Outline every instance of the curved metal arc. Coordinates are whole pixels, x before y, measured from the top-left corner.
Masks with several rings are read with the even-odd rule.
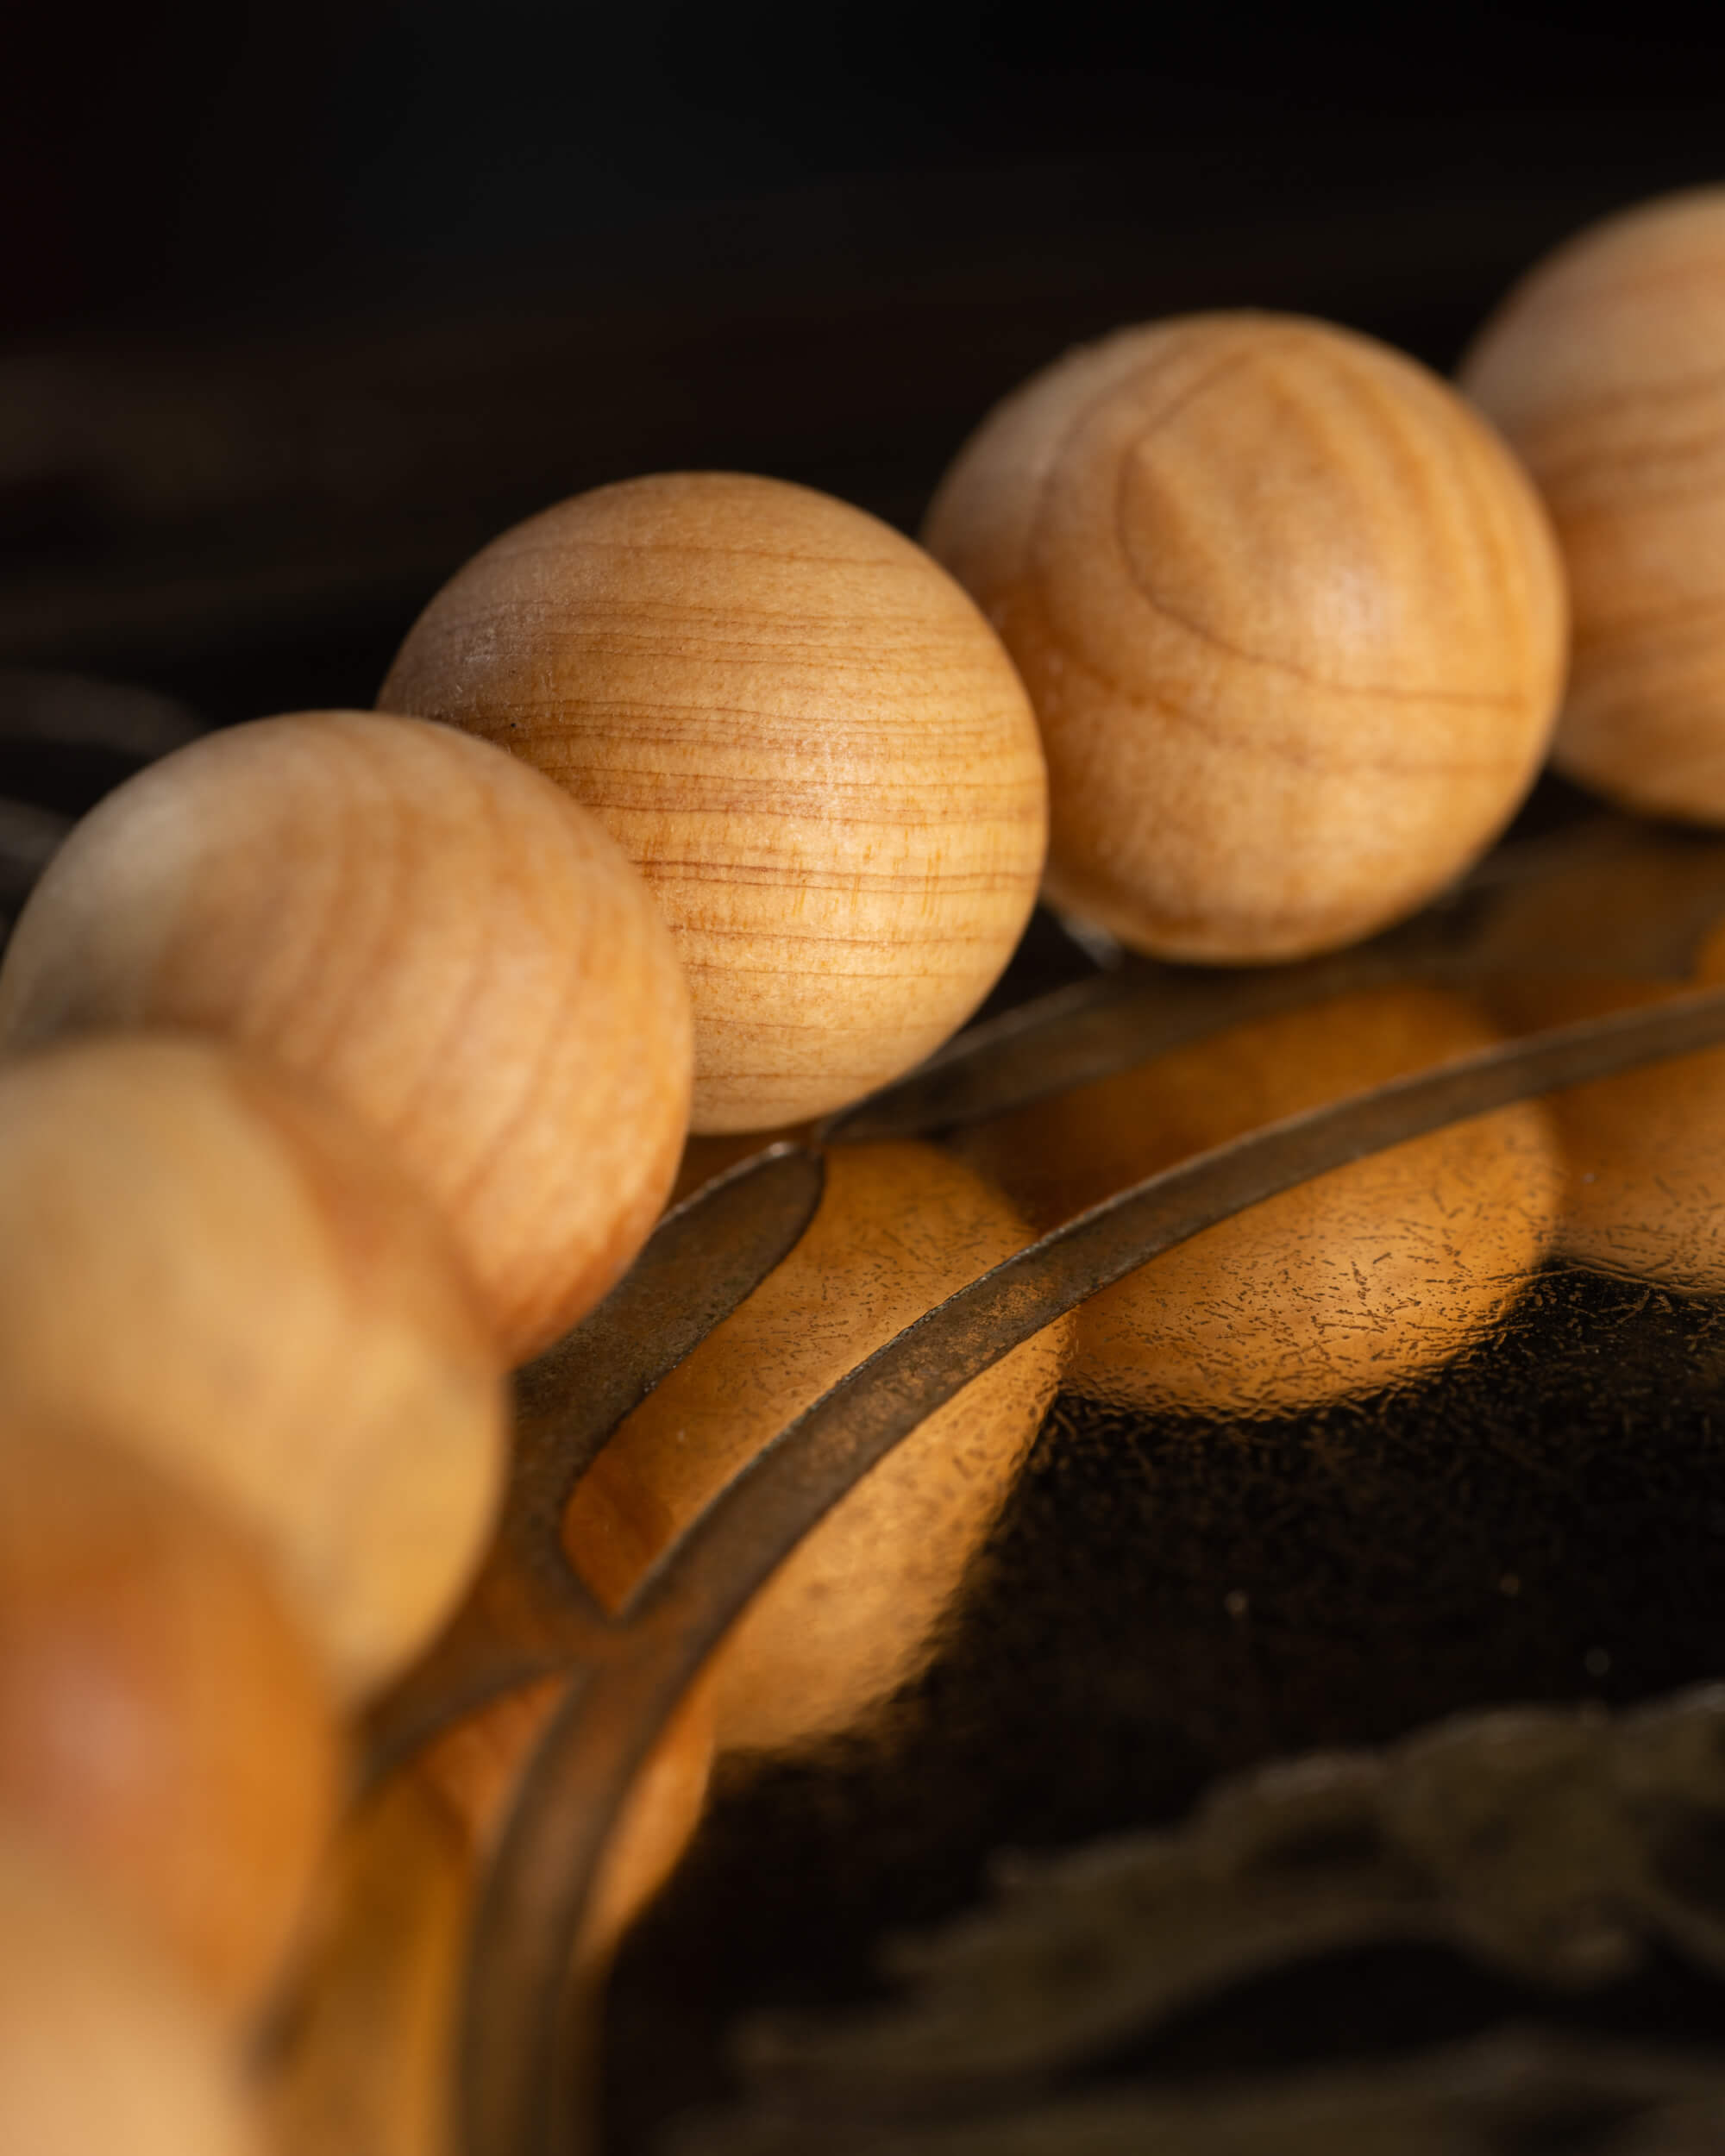
[[[729,1626],[786,1555],[881,1457],[967,1383],[1055,1319],[1153,1257],[1252,1204],[1348,1162],[1519,1100],[1725,1043],[1725,991],[1709,991],[1508,1043],[1268,1126],[1165,1171],[1092,1209],[987,1273],[897,1335],[796,1419],[721,1491],[643,1577],[620,1615],[630,1651],[591,1670],[555,1718],[524,1779],[480,1901],[467,1977],[460,2109],[467,2156],[565,2156],[581,2145],[582,2124],[559,2100],[558,2049],[566,1974],[589,1885],[627,1790],[671,1713]]]
[[[1128,954],[1120,968],[1061,988],[961,1035],[915,1071],[831,1119],[822,1135],[831,1140],[880,1140],[967,1125],[1132,1067],[1136,1063],[1248,1020],[1270,1018],[1359,990],[1418,981],[1464,987],[1508,972],[1576,971],[1572,923],[1561,907],[1541,920],[1518,918],[1514,903],[1521,891],[1571,877],[1599,887],[1634,881],[1651,859],[1669,862],[1675,841],[1614,815],[1505,849],[1478,864],[1469,878],[1415,918],[1364,943],[1292,964],[1245,969],[1166,965]],[[1705,933],[1725,916],[1725,849],[1715,839],[1690,843],[1689,892],[1656,921],[1620,921],[1612,953],[1582,953],[1600,971],[1644,969],[1675,981],[1687,977]]]

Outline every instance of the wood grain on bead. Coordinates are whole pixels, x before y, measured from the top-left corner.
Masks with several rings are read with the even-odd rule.
[[[1009,957],[1034,899],[1045,840],[1045,781],[1032,718],[1010,663],[970,601],[919,548],[867,514],[812,491],[759,478],[695,473],[641,479],[574,498],[502,536],[446,585],[411,631],[381,692],[382,707],[454,722],[519,753],[595,811],[651,884],[689,975],[696,1012],[695,1128],[718,1132],[794,1122],[844,1104],[906,1070],[947,1037],[980,1002]]]
[[[156,1939],[220,2014],[231,2021],[254,2013],[278,1977],[336,1812],[338,1760],[335,1709],[319,1661],[274,1589],[260,1552],[224,1518],[121,1449],[0,1418],[0,1811],[22,1821]]]
[[[38,1840],[0,1820],[0,2149],[16,2156],[262,2156],[262,2135],[256,2132],[235,2052],[165,1958]]]
[[[1232,1415],[1290,1412],[1427,1371],[1468,1345],[1503,1317],[1547,1250],[1560,1212],[1561,1156],[1550,1121],[1538,1103],[1520,1103],[1354,1162],[1275,1196],[1175,1247],[1079,1307],[1067,1382],[1073,1389],[1119,1405]],[[1149,1175],[1276,1120],[1489,1045],[1498,1037],[1485,1013],[1464,998],[1420,985],[1364,992],[1237,1026],[1119,1075],[1023,1109],[964,1135],[963,1155],[999,1179],[1044,1231]]]
[[[366,1690],[409,1659],[443,1618],[478,1559],[494,1514],[506,1439],[505,1390],[495,1349],[439,1216],[366,1130],[298,1082],[216,1043],[184,1036],[118,1035],[72,1043],[0,1067],[0,1411],[87,1430],[155,1461],[250,1527],[346,1692]]]
[[[1203,962],[1285,958],[1346,943],[1414,910],[1465,867],[1505,824],[1542,762],[1562,684],[1566,631],[1562,575],[1544,513],[1512,457],[1458,397],[1414,362],[1361,336],[1296,318],[1243,314],[1195,317],[1124,331],[1054,365],[995,410],[960,454],[931,506],[924,536],[995,622],[1031,692],[1049,758],[1051,823],[1047,889],[1053,900],[1145,951]]]
[[[574,1562],[607,1602],[619,1602],[670,1539],[794,1416],[900,1329],[1030,1239],[1022,1217],[992,1183],[930,1146],[885,1144],[831,1150],[822,1207],[800,1244],[751,1296],[662,1382],[621,1426],[576,1490],[565,1519],[565,1543]],[[1057,1382],[1069,1328],[1051,1326],[969,1385],[881,1461],[787,1557],[730,1635],[713,1667],[720,1745],[766,1750],[795,1745],[856,1724],[925,1662],[969,1565],[1011,1489]]]
[[[668,937],[643,887],[594,820],[524,765],[450,728],[359,713],[298,714],[228,730],[166,758],[116,791],[78,825],[25,906],[0,971],[0,1042],[14,1049],[97,1025],[161,1024],[221,1032],[320,1083],[380,1136],[444,1211],[505,1353],[518,1357],[554,1338],[602,1295],[644,1238],[671,1183],[686,1127],[690,1070],[688,999]]]
[[[1573,668],[1553,756],[1566,774],[1631,808],[1708,824],[1725,822],[1725,188],[1713,187],[1639,207],[1574,237],[1528,273],[1481,332],[1460,367],[1461,384],[1501,427],[1530,469],[1551,510],[1567,566],[1576,624]]]

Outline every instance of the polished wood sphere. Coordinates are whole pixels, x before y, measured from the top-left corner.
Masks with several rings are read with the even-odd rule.
[[[229,1520],[124,1451],[0,1414],[0,1812],[23,1821],[159,1941],[217,2010],[231,2021],[255,2011],[279,1972],[335,1815],[339,1767],[335,1708],[321,1664],[276,1592],[260,1554]]]
[[[36,1840],[0,1821],[0,2149],[18,2156],[262,2156],[263,2143],[246,2099],[237,2062],[216,2024],[179,1984],[173,1967]]]
[[[1440,1365],[1501,1322],[1546,1253],[1557,1225],[1563,1183],[1562,1159],[1550,1121],[1537,1103],[1517,1103],[1334,1169],[1263,1201],[1165,1252],[1080,1307],[1066,1382],[1075,1390],[1114,1405],[1233,1416],[1288,1413],[1400,1382]],[[1131,1069],[1005,1116],[964,1135],[964,1155],[998,1178],[1044,1230],[1185,1158],[1277,1120],[1490,1045],[1501,1037],[1477,1005],[1435,987],[1398,986],[1356,993],[1233,1027]]]
[[[1201,962],[1283,959],[1348,943],[1415,909],[1465,868],[1506,824],[1543,761],[1565,672],[1566,617],[1561,570],[1546,518],[1524,475],[1494,434],[1450,388],[1414,362],[1365,337],[1302,319],[1240,312],[1192,317],[1126,330],[1052,365],[995,409],[961,453],[931,505],[923,536],[997,626],[1031,693],[1048,753],[1051,820],[1047,891],[1054,903],[1145,952]]]
[[[864,512],[804,487],[732,473],[693,473],[645,477],[576,497],[504,534],[439,592],[409,635],[381,691],[382,708],[451,721],[517,752],[593,810],[650,883],[689,974],[696,1014],[694,1127],[707,1132],[763,1128],[837,1108],[902,1073],[942,1042],[979,1004],[1010,956],[1032,904],[1045,843],[1045,780],[1032,713],[1000,643],[963,592],[920,548]]]
[[[1462,386],[1500,426],[1528,466],[1552,514],[1567,568],[1576,621],[1573,669],[1552,755],[1559,769],[1634,810],[1716,825],[1725,820],[1725,186],[1715,186],[1642,205],[1573,237],[1527,273],[1480,332],[1458,372]]]
[[[494,1514],[507,1438],[505,1388],[495,1347],[438,1215],[364,1128],[298,1082],[209,1039],[142,1034],[78,1040],[0,1067],[0,1412],[87,1430],[155,1462],[250,1528],[346,1693],[367,1690],[411,1658],[445,1615],[478,1559]]]
[[[796,1248],[622,1425],[576,1490],[565,1519],[565,1544],[574,1563],[605,1600],[620,1601],[652,1557],[791,1419],[896,1332],[1030,1239],[1023,1218],[992,1183],[935,1149],[913,1143],[831,1149],[822,1206]],[[1057,1383],[1068,1328],[1050,1326],[974,1381],[881,1461],[789,1555],[732,1631],[714,1665],[718,1739],[722,1746],[768,1750],[795,1746],[858,1724],[926,1661],[969,1566],[1015,1480]]]
[[[687,992],[668,937],[643,887],[593,818],[522,763],[449,727],[340,711],[281,717],[220,732],[160,761],[110,795],[77,827],[30,897],[0,968],[0,1044],[16,1049],[92,1026],[166,1025],[220,1032],[314,1080],[367,1123],[443,1209],[505,1353],[519,1357],[551,1340],[601,1297],[644,1239],[671,1184],[687,1124],[691,1052]]]

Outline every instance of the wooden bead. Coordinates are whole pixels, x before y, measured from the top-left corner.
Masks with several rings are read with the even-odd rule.
[[[294,1081],[212,1041],[141,1034],[81,1041],[0,1067],[0,1407],[30,1420],[83,1428],[149,1457],[252,1528],[292,1604],[349,1694],[368,1689],[411,1656],[445,1615],[477,1560],[493,1514],[505,1446],[505,1400],[495,1351],[436,1214],[362,1128]]]
[[[235,2066],[216,2028],[175,1982],[175,1971],[58,1866],[47,1851],[8,1824],[0,1829],[0,2149],[16,2156],[261,2156]]]
[[[354,712],[292,715],[226,730],[162,760],[113,793],[78,825],[30,898],[0,969],[0,1041],[16,1048],[96,1025],[168,1024],[222,1033],[314,1080],[368,1124],[443,1209],[505,1353],[518,1357],[551,1340],[599,1299],[644,1239],[670,1186],[687,1122],[690,1056],[687,993],[647,893],[594,821],[520,762],[448,728]]]
[[[963,592],[919,548],[867,514],[809,489],[726,473],[645,477],[573,498],[503,535],[439,592],[409,636],[380,693],[382,708],[452,721],[521,755],[595,812],[650,883],[689,975],[697,1016],[694,1127],[706,1132],[758,1129],[831,1110],[898,1075],[937,1046],[975,1008],[1004,966],[1031,911],[1045,845],[1045,781],[1030,709],[999,642]]]
[[[1566,1176],[1553,1253],[1593,1269],[1698,1295],[1725,1294],[1725,1219],[1720,1214],[1719,1193],[1725,1185],[1725,1050],[1672,1059],[1552,1094],[1547,1106],[1562,1144]],[[1665,1000],[1674,987],[1640,981],[1589,978],[1508,982],[1494,989],[1493,1008],[1516,1030],[1559,1025]],[[1716,951],[1697,978],[1725,983],[1725,966]]]
[[[620,1601],[649,1560],[790,1419],[900,1330],[1029,1239],[1023,1219],[991,1184],[942,1153],[918,1144],[831,1149],[822,1207],[794,1252],[622,1425],[575,1493],[566,1517],[565,1544],[578,1567],[607,1601]],[[788,1557],[731,1634],[714,1670],[720,1745],[737,1747],[791,1747],[856,1725],[925,1662],[962,1579],[1020,1469],[1059,1378],[1065,1326],[1048,1328],[969,1385],[882,1460]]]
[[[1234,1416],[1286,1413],[1407,1379],[1454,1356],[1504,1316],[1546,1250],[1560,1206],[1562,1162],[1549,1121],[1538,1104],[1523,1103],[1424,1136],[1304,1182],[1176,1246],[1081,1307],[1066,1382],[1076,1392],[1133,1407]],[[1239,1025],[1126,1072],[1000,1119],[967,1136],[964,1154],[999,1177],[1042,1229],[1182,1159],[1287,1116],[1490,1044],[1497,1037],[1482,1012],[1458,996],[1421,986],[1366,992]]]
[[[230,2020],[254,2011],[278,1976],[336,1810],[337,1752],[334,1707],[315,1654],[273,1591],[260,1556],[229,1522],[122,1451],[7,1420],[0,1422],[0,1810],[27,1823],[160,1942],[212,2004]]]
[[[1053,902],[1146,952],[1201,962],[1282,959],[1347,943],[1414,910],[1465,867],[1509,819],[1542,761],[1562,683],[1566,621],[1560,569],[1545,517],[1525,478],[1488,427],[1426,369],[1367,338],[1302,319],[1244,313],[1197,316],[1126,330],[1056,363],[997,408],[959,455],[930,507],[924,540],[976,598],[1000,632],[1031,693],[1048,753],[1051,822],[1046,889]]]
[[[410,1773],[369,1796],[344,1820],[324,1871],[310,1943],[281,2019],[284,2034],[265,2060],[261,2096],[274,2151],[296,2156],[459,2156],[453,2128],[458,2006],[474,1883],[472,1853],[460,1827],[433,1789]]]
[[[1575,661],[1552,758],[1568,775],[1634,810],[1707,824],[1725,823],[1725,188],[1714,187],[1644,205],[1589,229],[1548,256],[1511,292],[1465,355],[1458,378],[1526,461],[1551,510],[1567,567],[1575,617]]]

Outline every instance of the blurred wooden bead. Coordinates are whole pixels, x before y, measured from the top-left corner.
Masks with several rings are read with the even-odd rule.
[[[280,2021],[281,2034],[263,2061],[260,2097],[279,2156],[459,2156],[454,2126],[458,2008],[474,1882],[472,1852],[460,1826],[432,1787],[408,1773],[369,1795],[343,1820],[320,1881],[316,1916]]]
[[[8,1825],[0,1828],[0,2147],[10,2156],[258,2156],[262,2146],[248,2114],[236,2065],[216,2028],[175,1983],[175,1971],[38,1845]]]
[[[1051,792],[1050,898],[1136,949],[1189,961],[1280,960],[1347,943],[1414,910],[1464,868],[1507,823],[1543,761],[1563,679],[1566,616],[1560,567],[1544,514],[1515,460],[1459,398],[1415,362],[1360,335],[1299,318],[1242,313],[1196,316],[1126,330],[1057,361],[998,407],[961,453],[930,507],[924,538],[988,611],[1019,667],[1044,731]]]
[[[503,535],[446,585],[411,632],[380,693],[381,707],[455,722],[524,756],[596,812],[651,884],[689,975],[696,1012],[695,1128],[718,1132],[794,1122],[843,1105],[903,1072],[943,1041],[980,1002],[1009,958],[1034,898],[1045,841],[1046,786],[1032,716],[1000,642],[965,596],[919,548],[862,511],[801,486],[710,472],[648,477],[580,495]]]
[[[212,2004],[231,2020],[255,2010],[279,1973],[335,1813],[338,1775],[335,1711],[319,1663],[272,1589],[260,1557],[228,1522],[123,1451],[0,1419],[0,1810],[25,1822],[160,1940]]]
[[[352,712],[273,718],[219,733],[162,760],[112,794],[78,825],[31,896],[0,968],[0,1042],[16,1049],[84,1027],[158,1024],[218,1031],[316,1081],[367,1122],[443,1209],[505,1353],[518,1357],[551,1340],[601,1297],[645,1238],[670,1186],[686,1125],[691,1058],[687,991],[645,890],[593,820],[518,761],[449,728]]]
[[[919,1144],[831,1149],[821,1209],[795,1250],[623,1423],[576,1490],[566,1516],[565,1542],[574,1562],[607,1601],[620,1601],[648,1563],[786,1423],[896,1332],[1030,1239],[1023,1219],[992,1184],[939,1151]],[[1055,1325],[974,1381],[881,1461],[788,1556],[731,1633],[713,1669],[721,1745],[767,1749],[793,1746],[855,1725],[926,1662],[968,1566],[1012,1488],[1057,1383],[1068,1327]]]
[[[1465,355],[1458,379],[1520,452],[1550,506],[1568,570],[1577,632],[1573,670],[1553,754],[1559,769],[1620,803],[1647,812],[1714,824],[1725,822],[1725,187],[1711,187],[1644,205],[1585,230],[1539,264],[1509,296]]]
[[[1272,1197],[1176,1246],[1080,1307],[1067,1383],[1089,1397],[1142,1408],[1236,1416],[1287,1413],[1417,1376],[1460,1351],[1506,1315],[1551,1242],[1561,1202],[1562,1161],[1549,1120],[1537,1103],[1519,1103],[1352,1162]],[[1043,1230],[1179,1161],[1279,1119],[1491,1044],[1498,1037],[1481,1010],[1448,992],[1410,985],[1365,992],[1239,1025],[1119,1075],[1007,1115],[965,1135],[964,1155],[999,1178]]]
[[[293,1606],[350,1693],[371,1687],[411,1657],[447,1613],[477,1559],[492,1518],[505,1445],[505,1401],[496,1353],[438,1216],[365,1130],[294,1081],[211,1041],[143,1034],[80,1041],[0,1067],[0,1409],[53,1426],[69,1423],[148,1457],[252,1528]]]

